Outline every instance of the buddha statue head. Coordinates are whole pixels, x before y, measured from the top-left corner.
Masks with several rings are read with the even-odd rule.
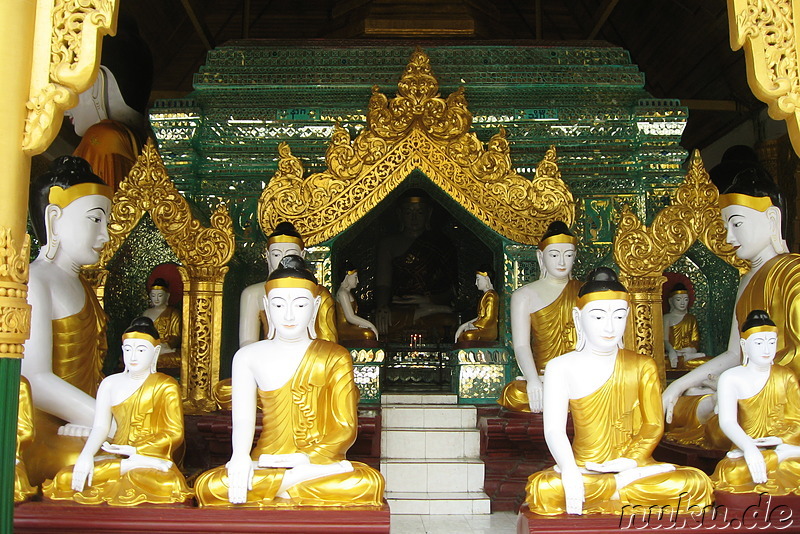
[[[135,376],[148,374],[156,372],[157,362],[161,349],[158,332],[150,318],[146,317],[138,317],[132,321],[131,325],[126,329],[122,336],[122,349],[125,372]]]
[[[399,215],[401,226],[401,231],[409,235],[416,236],[421,234],[429,228],[430,219],[433,211],[430,199],[426,193],[420,189],[410,189],[404,193],[400,200],[399,209]]]
[[[156,278],[150,286],[148,294],[152,307],[162,307],[167,305],[170,297],[169,288],[169,284],[164,278]]]
[[[100,178],[93,173],[88,163],[81,158],[73,156],[62,156],[53,161],[49,171],[34,179],[30,184],[29,211],[34,233],[42,247],[39,257],[51,261],[62,262],[76,271],[82,266],[93,264],[98,261],[101,249],[108,240],[107,226],[113,192]]]
[[[347,290],[351,290],[356,288],[359,282],[358,275],[358,271],[354,264],[348,259],[344,263],[344,270],[345,272],[344,277],[339,287]]]
[[[630,299],[627,289],[618,281],[616,273],[607,267],[599,267],[590,272],[586,281],[579,291],[576,306],[573,310],[573,318],[577,333],[576,351],[587,349],[595,353],[604,354],[615,351],[622,346],[629,308]]]
[[[476,281],[475,279],[476,286],[481,292],[485,292],[494,289],[492,281],[494,274],[493,270],[490,268],[488,264],[482,264],[476,271]]]
[[[742,365],[746,366],[751,365],[760,368],[768,367],[773,364],[777,349],[777,327],[765,310],[752,310],[747,316],[741,328],[740,343],[742,351]]]
[[[283,258],[278,266],[270,275],[265,284],[266,295],[264,304],[269,326],[268,339],[278,338],[283,341],[296,341],[306,337],[316,339],[314,324],[321,300],[316,278],[305,266],[304,260],[300,256],[290,255]]]
[[[538,245],[537,255],[540,271],[540,278],[549,278],[557,280],[566,280],[570,278],[575,259],[577,240],[564,222],[556,220],[551,223],[542,237]]]
[[[759,167],[746,169],[738,173],[729,187],[720,195],[719,200],[723,221],[727,229],[727,242],[734,246],[738,257],[745,260],[753,260],[765,254],[772,255],[789,252],[783,239],[785,224],[783,217],[785,203],[782,195],[766,171]]]
[[[282,259],[288,255],[294,255],[303,258],[305,254],[304,243],[302,238],[292,223],[284,221],[278,224],[275,229],[268,237],[267,246],[268,258],[268,267],[270,273],[277,269]]]
[[[670,312],[685,313],[687,312],[689,305],[689,292],[685,285],[679,282],[675,284],[669,293],[668,300],[670,308]]]

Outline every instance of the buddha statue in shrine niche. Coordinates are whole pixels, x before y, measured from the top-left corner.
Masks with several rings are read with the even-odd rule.
[[[455,333],[455,342],[489,342],[497,340],[498,330],[499,296],[492,285],[492,272],[488,266],[483,266],[476,271],[476,287],[483,293],[478,306],[478,316],[462,324]]]
[[[95,394],[102,377],[102,367],[106,352],[106,316],[91,287],[80,275],[81,266],[96,263],[103,245],[108,241],[107,221],[111,208],[112,192],[81,158],[64,155],[53,162],[50,171],[34,179],[31,184],[29,202],[31,223],[41,246],[37,259],[31,263],[28,298],[31,309],[30,338],[25,342],[21,373],[30,383],[34,412],[35,438],[22,453],[31,483],[37,485],[64,466],[74,464],[94,421]]]
[[[345,261],[345,275],[336,294],[337,332],[339,338],[342,342],[347,341],[353,342],[362,341],[378,341],[378,331],[376,326],[368,320],[358,316],[358,305],[351,292],[358,286],[358,271],[350,261]]]
[[[125,370],[104,379],[98,388],[95,420],[90,434],[82,451],[74,465],[61,469],[52,481],[47,481],[42,488],[44,497],[55,500],[71,500],[83,504],[104,504],[126,506],[148,503],[159,504],[183,502],[192,495],[182,474],[175,465],[173,456],[183,442],[183,415],[180,388],[175,378],[156,372],[157,361],[161,348],[158,332],[149,318],[141,317],[134,320],[122,337],[122,348]],[[117,424],[112,441],[105,441],[112,430],[112,419]],[[96,456],[101,448],[106,454]]]
[[[542,411],[542,375],[547,364],[552,359],[573,349],[575,345],[575,330],[572,313],[581,283],[571,278],[572,268],[575,260],[577,240],[562,221],[554,221],[549,226],[538,245],[537,255],[540,271],[540,278],[515,290],[511,297],[511,319],[512,341],[515,357],[523,376],[505,386],[498,403],[511,410],[537,413]]]
[[[778,343],[778,328],[764,310],[752,310],[743,323],[740,342],[743,356],[743,364],[726,371],[720,376],[718,386],[719,426],[733,444],[731,451],[718,464],[712,477],[716,490],[731,493],[767,493],[771,495],[800,495],[800,390],[797,377],[785,366],[773,366]]]
[[[669,505],[678,512],[686,512],[688,506],[696,505],[701,509],[712,502],[712,488],[709,478],[698,469],[657,462],[651,456],[662,435],[664,426],[660,400],[661,387],[654,359],[621,348],[629,310],[629,295],[612,270],[601,267],[590,273],[588,280],[580,289],[573,313],[578,339],[575,350],[555,358],[547,364],[544,383],[544,436],[557,466],[531,475],[526,488],[526,502],[532,512],[544,515],[598,513],[620,513],[624,505],[659,506]],[[574,439],[570,444],[566,430],[568,412],[574,424]]]
[[[180,367],[181,328],[182,318],[180,311],[169,305],[170,294],[168,282],[162,278],[156,278],[149,287],[148,294],[151,306],[145,310],[142,315],[151,319],[159,333],[161,346],[159,361],[160,367]]]
[[[705,354],[698,351],[700,343],[700,333],[696,317],[688,311],[690,299],[689,291],[683,283],[677,283],[671,289],[668,296],[669,310],[663,317],[665,351],[670,367],[674,369],[679,367],[680,362],[683,368],[694,368],[705,362]]]
[[[344,456],[356,437],[358,392],[354,380],[351,355],[348,350],[334,343],[316,338],[314,324],[321,300],[319,286],[310,271],[292,267],[281,267],[272,272],[265,286],[265,307],[270,327],[268,339],[241,347],[234,356],[232,374],[232,454],[229,463],[201,474],[194,487],[200,506],[229,506],[240,505],[263,508],[293,506],[336,507],[361,506],[382,506],[384,482],[381,474],[365,464],[348,461]],[[262,409],[262,431],[254,448],[253,443],[257,405]]]

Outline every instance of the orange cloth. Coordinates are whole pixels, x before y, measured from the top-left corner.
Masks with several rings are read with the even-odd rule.
[[[130,128],[118,121],[107,119],[99,122],[88,128],[73,155],[82,157],[90,163],[93,171],[97,175],[116,191],[122,181],[128,174],[135,163],[140,153],[140,141]]]

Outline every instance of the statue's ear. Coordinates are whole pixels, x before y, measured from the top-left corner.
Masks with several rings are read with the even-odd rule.
[[[544,267],[543,256],[543,251],[537,248],[536,253],[537,262],[539,267],[539,273],[540,271],[539,279],[544,278],[548,275]]]
[[[276,333],[274,325],[275,323],[272,319],[270,313],[270,309],[268,299],[266,295],[262,297],[262,301],[268,325],[268,331],[265,339],[274,339]]]
[[[317,295],[313,301],[314,310],[309,322],[307,329],[310,339],[317,339],[316,327],[315,329],[316,319],[318,315],[321,302],[321,296]]]
[[[300,253],[300,257],[304,259],[306,258],[307,250],[307,249],[303,248]]]
[[[45,215],[44,219],[47,239],[49,243],[52,238],[58,239],[58,221],[61,217],[63,212],[62,208],[54,204],[49,204],[45,210]]]

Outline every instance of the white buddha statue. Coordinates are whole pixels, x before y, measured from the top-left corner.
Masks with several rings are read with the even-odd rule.
[[[499,295],[494,289],[491,279],[493,273],[488,266],[484,265],[476,271],[475,283],[478,290],[482,292],[482,296],[478,306],[478,316],[460,325],[455,334],[454,339],[456,343],[483,343],[497,340],[498,331]]]
[[[706,357],[704,353],[698,352],[700,340],[698,321],[695,316],[688,312],[690,298],[689,291],[683,283],[677,283],[670,290],[668,299],[669,307],[668,313],[664,314],[663,321],[665,352],[671,368],[676,369],[679,364],[679,358],[682,358],[683,366],[691,368],[696,367],[702,363],[696,360]]]
[[[164,278],[155,278],[149,288],[148,294],[150,302],[150,307],[143,311],[142,315],[151,319],[160,335],[160,353],[159,362],[162,367],[180,367],[181,324],[182,320],[181,313],[175,308],[169,305],[170,294],[169,289],[169,284]]]
[[[345,275],[336,294],[337,328],[337,333],[340,341],[361,342],[373,342],[378,340],[378,328],[371,322],[357,315],[358,310],[357,303],[351,292],[358,286],[358,271],[348,259],[344,264]]]

